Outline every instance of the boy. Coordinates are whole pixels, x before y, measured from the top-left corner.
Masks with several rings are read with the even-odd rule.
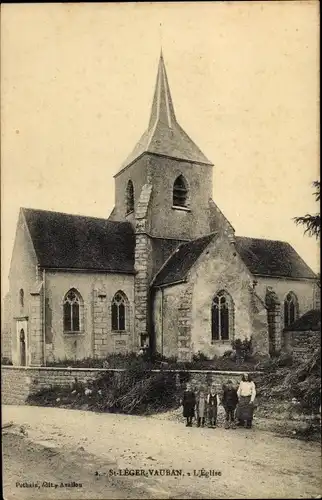
[[[216,427],[217,419],[217,415],[219,399],[215,386],[212,386],[210,392],[207,397],[207,401],[208,417],[209,427],[214,428]]]
[[[235,389],[232,382],[233,381],[229,380],[224,388],[222,402],[224,408],[226,413],[226,422],[225,429],[231,428],[235,429],[235,411],[238,401],[238,397],[236,387]]]

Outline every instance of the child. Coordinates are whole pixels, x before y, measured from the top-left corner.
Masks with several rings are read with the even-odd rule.
[[[183,406],[183,415],[186,419],[187,420],[186,425],[186,427],[192,427],[192,421],[194,414],[195,407],[196,401],[195,394],[192,390],[191,386],[188,382],[186,385],[186,389],[183,394],[183,400],[182,398],[181,403]]]
[[[209,427],[214,428],[216,427],[217,419],[217,415],[219,399],[215,386],[212,386],[210,392],[207,397],[207,404]]]
[[[204,427],[205,420],[206,406],[206,396],[204,391],[203,388],[200,388],[196,404],[196,408],[197,424],[198,427]]]
[[[222,401],[226,414],[226,423],[225,427],[227,430],[231,426],[234,430],[235,426],[235,411],[238,401],[237,390],[234,388],[231,380],[228,381],[224,389]]]

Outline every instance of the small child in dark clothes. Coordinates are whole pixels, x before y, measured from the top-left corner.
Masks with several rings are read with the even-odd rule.
[[[226,423],[225,428],[230,428],[230,425],[234,430],[235,426],[235,412],[238,401],[237,391],[234,387],[231,380],[228,380],[223,392],[222,403],[224,407],[226,414]]]
[[[192,421],[194,414],[195,410],[196,400],[195,394],[192,390],[191,385],[187,382],[186,389],[183,394],[183,399],[182,397],[181,403],[183,406],[183,415],[186,419],[186,426],[188,427],[192,427]]]

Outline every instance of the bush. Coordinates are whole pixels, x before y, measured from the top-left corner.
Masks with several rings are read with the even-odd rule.
[[[200,351],[198,351],[198,353],[193,355],[192,360],[193,362],[197,363],[199,362],[210,361],[209,357],[204,354]]]
[[[228,350],[227,350],[223,353],[222,357],[224,358],[228,358],[232,359],[235,353],[235,351],[231,349]]]
[[[1,365],[10,366],[12,366],[13,363],[12,362],[8,357],[2,357],[1,360]]]
[[[132,361],[126,370],[122,372],[106,372],[90,383],[85,384],[79,383],[76,378],[72,387],[64,388],[56,386],[49,389],[44,389],[33,395],[29,396],[28,403],[48,406],[66,406],[74,408],[85,408],[95,411],[112,412],[134,414],[146,414],[165,410],[173,407],[177,401],[175,374],[163,372],[152,373],[148,371],[145,362],[138,357]]]
[[[293,364],[293,357],[291,353],[281,353],[279,357],[277,358],[276,362],[278,367],[283,367],[292,366]]]
[[[239,338],[234,339],[231,343],[233,349],[236,353],[236,362],[242,361],[246,361],[250,359],[252,355],[252,339],[250,336],[250,339],[246,338],[242,340]]]
[[[283,401],[295,399],[301,411],[305,413],[318,413],[321,402],[321,370],[320,366],[321,358],[321,349],[318,347],[309,359],[301,362],[291,364],[291,357],[283,355],[267,363],[267,368],[261,380],[261,387],[259,388],[258,395],[266,400],[272,398]]]

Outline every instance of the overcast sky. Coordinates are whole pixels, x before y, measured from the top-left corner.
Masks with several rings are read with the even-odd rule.
[[[5,292],[18,212],[21,206],[103,217],[108,216],[114,204],[114,174],[128,155],[147,126],[156,77],[161,41],[171,90],[178,121],[215,166],[213,198],[240,235],[289,241],[312,268],[319,270],[317,241],[302,236],[303,230],[295,226],[292,217],[318,210],[312,195],[311,182],[318,178],[319,158],[318,101],[319,97],[318,2],[296,2],[254,2],[147,4],[48,4],[2,5],[1,29],[2,167],[2,260],[3,292]]]

